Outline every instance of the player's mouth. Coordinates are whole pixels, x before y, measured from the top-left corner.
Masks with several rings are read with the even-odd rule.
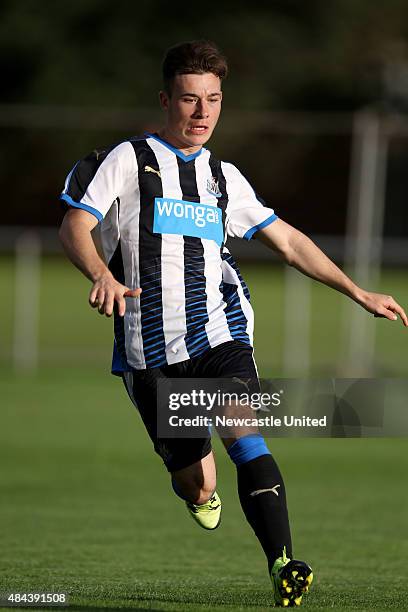
[[[196,135],[202,135],[208,132],[208,126],[204,125],[195,125],[193,126],[189,126],[188,131],[190,133]]]

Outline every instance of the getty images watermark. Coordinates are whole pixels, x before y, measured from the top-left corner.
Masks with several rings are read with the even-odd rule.
[[[292,414],[284,414],[282,418],[265,413],[272,407],[279,407],[281,403],[281,392],[267,393],[268,392],[250,393],[226,392],[220,390],[209,392],[202,389],[193,389],[189,392],[170,392],[168,406],[170,411],[179,411],[183,408],[193,409],[197,408],[207,412],[213,412],[213,417],[206,414],[198,414],[187,416],[176,414],[170,415],[168,420],[170,427],[245,427],[282,427],[306,427],[313,426],[322,427],[326,426],[326,415],[319,419],[308,416],[297,417]],[[255,415],[259,411],[263,411],[263,416]]]
[[[408,381],[391,379],[315,379],[311,380],[297,379],[247,380],[235,377],[230,379],[165,379],[160,381],[158,389],[157,416],[157,433],[159,438],[180,437],[184,438],[205,437],[215,429],[221,437],[232,437],[258,431],[267,437],[286,437],[293,436],[316,437],[375,437],[408,435],[408,417],[405,407],[408,388]]]

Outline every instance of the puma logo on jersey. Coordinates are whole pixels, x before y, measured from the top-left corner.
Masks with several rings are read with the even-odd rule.
[[[161,174],[160,171],[157,170],[147,165],[147,166],[144,167],[144,171],[146,172],[150,172],[156,174],[161,178]]]
[[[242,385],[249,391],[249,383],[251,380],[250,378],[246,380],[241,379],[237,377],[233,377],[231,382],[235,382]]]
[[[101,155],[106,152],[105,150],[99,151],[95,149],[93,152],[95,153],[96,159],[98,161],[100,155]]]
[[[260,494],[267,492],[272,492],[277,496],[279,496],[277,489],[281,486],[278,484],[271,488],[261,489],[251,492],[249,496],[254,497]]]

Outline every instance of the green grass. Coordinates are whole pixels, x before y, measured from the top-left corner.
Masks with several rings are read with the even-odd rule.
[[[40,378],[14,378],[3,374],[0,383],[2,400],[0,442],[0,522],[1,528],[0,591],[68,591],[74,609],[125,608],[136,610],[262,610],[270,607],[270,588],[263,555],[241,513],[235,489],[235,471],[220,446],[216,444],[219,485],[224,504],[223,524],[215,533],[200,531],[171,491],[167,473],[153,453],[136,411],[131,406],[118,379],[100,376],[94,369],[86,373],[72,369],[42,371]],[[406,514],[408,491],[404,484],[408,466],[405,440],[277,439],[269,442],[286,478],[296,556],[307,558],[316,571],[316,582],[306,605],[309,610],[363,610],[406,609],[407,590],[405,560],[408,553]]]
[[[87,306],[89,284],[72,266],[58,258],[48,258],[43,261],[41,292],[40,348],[41,369],[37,375],[14,374],[9,366],[12,345],[14,280],[13,261],[0,257],[0,403],[0,591],[67,591],[71,597],[71,610],[113,609],[194,611],[215,610],[264,610],[270,607],[270,587],[263,555],[242,514],[236,494],[234,467],[216,442],[219,488],[224,504],[222,527],[212,534],[199,529],[170,489],[168,475],[153,451],[137,414],[129,402],[119,380],[108,374],[111,351],[111,323]],[[309,561],[316,571],[316,582],[306,605],[309,610],[365,610],[406,609],[408,593],[405,564],[408,552],[408,530],[406,525],[408,456],[405,439],[310,439],[288,438],[269,441],[286,479],[296,555]],[[241,266],[251,290],[256,316],[256,358],[262,375],[282,375],[283,275],[280,267]],[[345,298],[315,283],[312,290],[311,375],[332,376],[337,370],[342,348],[341,316]],[[377,320],[376,371],[384,376],[406,376],[406,331],[399,325]],[[404,272],[386,271],[377,290],[393,293],[400,303],[408,305],[408,289]]]

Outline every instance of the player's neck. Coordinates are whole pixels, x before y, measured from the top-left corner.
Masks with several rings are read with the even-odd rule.
[[[193,154],[199,151],[202,147],[202,145],[189,145],[185,143],[172,134],[164,127],[156,133],[160,139],[177,149],[185,155],[188,156]]]

